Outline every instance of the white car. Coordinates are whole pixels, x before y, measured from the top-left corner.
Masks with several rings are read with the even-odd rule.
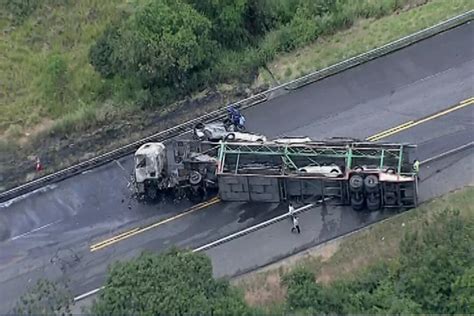
[[[336,165],[325,165],[323,166],[315,164],[312,164],[304,167],[298,168],[298,172],[300,173],[307,174],[311,174],[322,175],[326,177],[339,177],[343,175],[343,173],[340,167]]]
[[[290,136],[288,137],[283,137],[273,140],[274,143],[283,144],[298,144],[312,142],[314,141],[310,138],[306,136]]]
[[[198,139],[204,140],[215,141],[223,140],[230,141],[258,142],[264,142],[268,139],[263,135],[251,133],[233,131],[232,129],[226,129],[225,124],[217,122],[216,123],[204,124],[200,123],[196,125],[194,129],[194,133]]]
[[[267,138],[263,135],[251,133],[235,132],[229,132],[224,139],[224,140],[229,141],[235,141],[240,142],[238,141],[247,142],[266,142]]]
[[[199,123],[194,127],[194,133],[197,138],[202,140],[217,141],[223,139],[229,132],[226,128],[224,124],[219,122],[207,124]]]

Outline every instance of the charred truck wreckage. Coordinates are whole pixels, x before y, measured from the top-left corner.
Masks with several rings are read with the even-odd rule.
[[[383,208],[411,208],[417,206],[417,175],[413,171],[411,163],[416,146],[408,144],[394,143],[376,143],[340,138],[318,141],[305,137],[282,138],[268,141],[265,137],[260,137],[256,141],[254,136],[244,137],[244,132],[240,137],[230,139],[224,136],[219,140],[208,141],[201,138],[190,140],[174,140],[165,146],[161,143],[148,143],[141,146],[135,153],[134,185],[137,195],[142,199],[154,199],[167,192],[184,194],[191,199],[202,199],[211,192],[216,192],[222,201],[257,202],[271,202],[323,200],[336,205],[349,205],[356,210],[377,210]]]

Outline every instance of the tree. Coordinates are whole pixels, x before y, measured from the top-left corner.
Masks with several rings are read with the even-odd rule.
[[[192,253],[172,249],[160,255],[144,253],[138,258],[128,262],[115,264],[111,269],[104,290],[92,307],[91,313],[98,315],[125,314],[132,315],[140,315],[203,314],[207,315],[244,314],[250,312],[241,295],[235,289],[231,288],[228,282],[221,280],[215,280],[212,275],[212,266],[209,258],[205,255]]]
[[[249,0],[187,0],[195,9],[210,20],[212,24],[212,37],[225,47],[232,48],[240,48],[249,43],[250,35],[245,27],[245,19]]]
[[[70,307],[73,305],[73,297],[66,283],[52,282],[44,279],[40,279],[33,288],[32,288],[20,298],[13,310],[11,314],[20,315],[71,315]]]
[[[193,75],[204,69],[208,68],[212,61],[215,44],[210,38],[211,22],[200,14],[189,5],[179,0],[153,0],[137,6],[135,12],[124,21],[116,25],[111,25],[91,48],[89,56],[92,66],[105,77],[110,77],[118,75],[124,78],[135,78],[143,88],[151,90],[167,87],[183,92],[188,92],[196,88],[197,80],[193,80]]]
[[[295,311],[300,311],[304,309],[308,309],[312,312],[320,310],[320,298],[321,286],[315,282],[315,278],[314,274],[307,270],[302,268],[298,268],[283,277],[283,285],[287,286],[287,304],[290,310]]]

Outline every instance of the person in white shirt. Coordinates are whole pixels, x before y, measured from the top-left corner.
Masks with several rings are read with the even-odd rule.
[[[295,209],[291,202],[289,204],[289,214],[292,218],[294,215],[294,213]]]
[[[292,233],[296,230],[299,235],[301,232],[299,225],[298,217],[297,216],[293,216],[293,226],[291,230]]]

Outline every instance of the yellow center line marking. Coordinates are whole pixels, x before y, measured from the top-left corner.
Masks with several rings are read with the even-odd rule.
[[[399,130],[405,127],[414,123],[414,121],[413,120],[391,128],[378,133],[371,136],[367,138],[367,140],[376,139],[374,138],[380,137],[391,132]]]
[[[456,105],[440,112],[436,113],[424,118],[414,121],[413,120],[391,128],[384,131],[378,133],[366,138],[366,140],[371,141],[377,141],[400,132],[421,124],[426,122],[440,117],[473,104],[474,104],[474,97],[472,97],[467,99],[460,102]]]
[[[117,235],[105,240],[90,246],[90,251],[93,252],[102,249],[118,242],[129,238],[136,235],[165,224],[189,214],[205,208],[221,201],[216,197],[208,201],[200,204],[198,204],[179,214],[174,216],[155,223],[142,228],[138,228],[138,227]]]

